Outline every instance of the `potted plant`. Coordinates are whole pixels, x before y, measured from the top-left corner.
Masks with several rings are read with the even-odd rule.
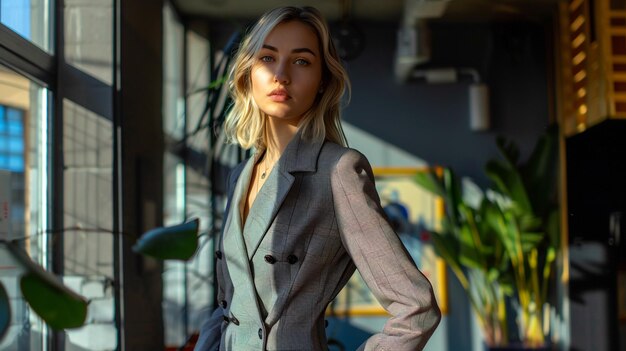
[[[481,329],[485,344],[491,347],[506,345],[508,341],[507,318],[505,297],[512,294],[512,277],[507,253],[498,235],[484,218],[496,204],[487,197],[474,204],[463,192],[460,180],[450,168],[444,168],[435,173],[424,173],[417,175],[417,182],[426,189],[443,198],[445,205],[445,214],[440,231],[433,233],[432,237],[438,254],[445,260],[465,291],[472,309]]]
[[[447,262],[466,292],[483,333],[486,346],[493,349],[509,347],[511,343],[507,330],[506,302],[509,297],[517,306],[517,322],[521,347],[532,349],[546,347],[547,326],[549,314],[544,312],[549,308],[549,288],[552,281],[556,256],[559,246],[558,209],[556,196],[557,133],[551,128],[538,142],[529,158],[524,162],[519,161],[519,150],[514,143],[498,137],[497,144],[504,159],[489,161],[486,166],[487,175],[494,185],[494,189],[488,189],[483,198],[473,207],[463,195],[459,180],[450,169],[444,169],[438,174],[433,173],[418,175],[415,181],[426,189],[442,197],[446,204],[446,213],[441,230],[433,235],[436,250]]]

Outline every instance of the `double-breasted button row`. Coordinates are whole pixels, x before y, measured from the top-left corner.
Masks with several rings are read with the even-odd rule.
[[[219,302],[219,306],[223,308],[226,308],[228,304],[226,300],[222,300]]]
[[[264,259],[267,263],[272,264],[276,263],[277,261],[277,259],[273,256],[268,254],[264,256]],[[293,264],[297,263],[299,259],[297,259],[299,258],[295,255],[292,254],[287,257],[287,262],[291,264]]]
[[[259,328],[258,331],[258,337],[261,339],[263,339],[263,332],[262,328]]]
[[[223,254],[222,253],[220,250],[216,250],[218,251],[215,251],[215,257],[218,259],[222,259]]]

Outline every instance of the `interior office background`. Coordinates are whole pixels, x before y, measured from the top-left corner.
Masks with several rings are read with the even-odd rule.
[[[198,133],[209,96],[196,90],[207,87],[221,71],[215,68],[232,33],[249,25],[251,18],[211,18],[184,13],[175,2],[143,0],[0,0],[0,167],[5,184],[10,181],[11,223],[5,234],[9,239],[19,238],[34,259],[60,276],[66,284],[90,299],[88,323],[82,328],[58,333],[48,329],[21,300],[15,273],[8,269],[0,273],[11,297],[14,314],[11,329],[0,344],[0,350],[151,350],[182,346],[198,329],[213,303],[213,235],[220,224],[219,209],[223,204],[223,175],[245,155],[235,148],[223,149],[220,168],[207,162],[218,144],[206,126]],[[374,166],[447,165],[481,185],[487,184],[482,167],[488,159],[498,156],[494,137],[503,134],[520,144],[523,156],[528,154],[538,136],[556,119],[554,103],[554,18],[544,15],[505,21],[476,20],[432,21],[432,67],[474,67],[490,88],[491,129],[481,132],[470,130],[467,81],[432,86],[418,81],[397,83],[393,69],[398,19],[354,19],[365,40],[364,51],[346,64],[353,86],[352,100],[343,113],[349,141],[369,157]],[[201,218],[203,236],[198,254],[189,263],[163,263],[135,255],[130,248],[140,233],[157,226],[178,223],[192,217]],[[480,336],[461,289],[450,275],[449,311],[427,348],[431,350],[482,350]],[[383,317],[331,321],[330,329],[351,349],[383,322]],[[563,347],[567,347],[568,320],[561,327]]]

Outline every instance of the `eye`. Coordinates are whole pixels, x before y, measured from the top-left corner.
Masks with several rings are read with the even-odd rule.
[[[260,57],[260,61],[265,62],[271,62],[273,61],[273,57],[271,56],[265,55],[267,56],[264,56]]]
[[[293,62],[297,65],[301,65],[306,66],[310,64],[310,62],[304,59],[300,58],[298,59],[297,59]]]

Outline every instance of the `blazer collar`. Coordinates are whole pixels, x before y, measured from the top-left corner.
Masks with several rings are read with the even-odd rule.
[[[280,171],[291,173],[294,172],[314,172],[317,167],[317,160],[324,141],[312,141],[306,140],[302,134],[302,130],[300,129],[287,146],[284,151],[278,164]]]

